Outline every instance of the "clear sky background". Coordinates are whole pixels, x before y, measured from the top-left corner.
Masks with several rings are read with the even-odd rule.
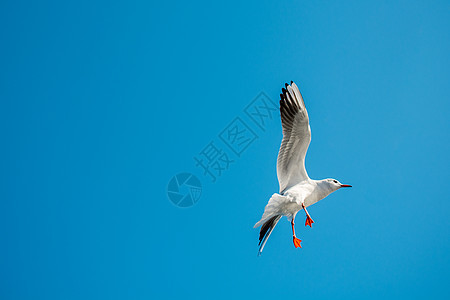
[[[0,5],[0,157],[0,299],[271,299],[277,298],[299,299],[446,299],[450,298],[450,212],[449,186],[450,5],[448,1],[230,1],[224,2],[68,1],[2,1]],[[244,108],[262,91],[277,104],[281,86],[293,79],[302,91],[310,116],[312,139],[306,162],[310,178],[334,177],[354,188],[339,191],[308,209],[315,222],[312,228],[304,228],[304,213],[298,213],[296,226],[303,248],[294,249],[289,223],[283,218],[269,240],[261,257],[257,257],[258,230],[253,228],[270,196],[277,191],[276,157],[282,137],[278,112],[263,131],[253,127],[258,137],[239,157],[229,154],[234,161],[213,184],[193,159],[238,116],[245,120]],[[166,188],[171,177],[180,172],[194,173],[204,186],[200,200],[193,207],[181,209],[169,202]]]

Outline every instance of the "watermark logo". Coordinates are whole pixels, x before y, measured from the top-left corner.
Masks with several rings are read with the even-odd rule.
[[[204,177],[215,183],[220,176],[231,167],[235,165],[237,160],[242,157],[243,153],[266,131],[266,126],[275,119],[278,113],[278,107],[265,93],[261,92],[256,98],[252,100],[238,116],[237,116],[206,145],[198,154],[193,157],[196,166],[201,172]],[[168,187],[168,191],[169,199],[176,205],[180,207],[189,207],[196,203],[199,199],[201,194],[202,186],[199,179],[190,173],[182,173],[173,177],[170,181]],[[187,191],[181,192],[183,184],[187,184]]]
[[[237,117],[219,134],[220,139],[238,156],[240,157],[243,152],[259,137],[251,129],[241,118]]]
[[[202,186],[200,180],[194,175],[190,173],[180,173],[173,177],[169,182],[167,189],[167,193],[170,200],[173,204],[179,207],[189,207],[194,205],[200,198],[202,191]]]
[[[265,93],[261,92],[244,110],[247,116],[264,132],[266,128],[266,124],[273,119],[278,113],[278,108],[273,102]]]

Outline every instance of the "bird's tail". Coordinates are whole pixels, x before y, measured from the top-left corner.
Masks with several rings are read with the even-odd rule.
[[[259,239],[259,243],[260,247],[258,252],[258,256],[260,256],[263,250],[265,245],[273,230],[277,224],[281,217],[281,215],[275,215],[265,222],[262,226],[260,232]]]

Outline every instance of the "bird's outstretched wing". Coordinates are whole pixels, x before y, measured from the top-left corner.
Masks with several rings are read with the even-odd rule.
[[[289,188],[300,182],[309,178],[305,168],[305,156],[311,140],[311,134],[308,115],[302,96],[296,84],[291,81],[291,85],[286,84],[282,91],[280,103],[280,109],[283,133],[283,137],[277,160],[277,172],[280,188],[280,195]]]

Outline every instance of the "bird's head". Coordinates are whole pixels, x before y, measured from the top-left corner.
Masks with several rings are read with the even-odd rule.
[[[339,181],[335,179],[329,178],[330,179],[325,179],[325,181],[329,188],[333,191],[335,191],[341,188],[346,187],[352,187],[351,185],[345,184],[340,183]]]

